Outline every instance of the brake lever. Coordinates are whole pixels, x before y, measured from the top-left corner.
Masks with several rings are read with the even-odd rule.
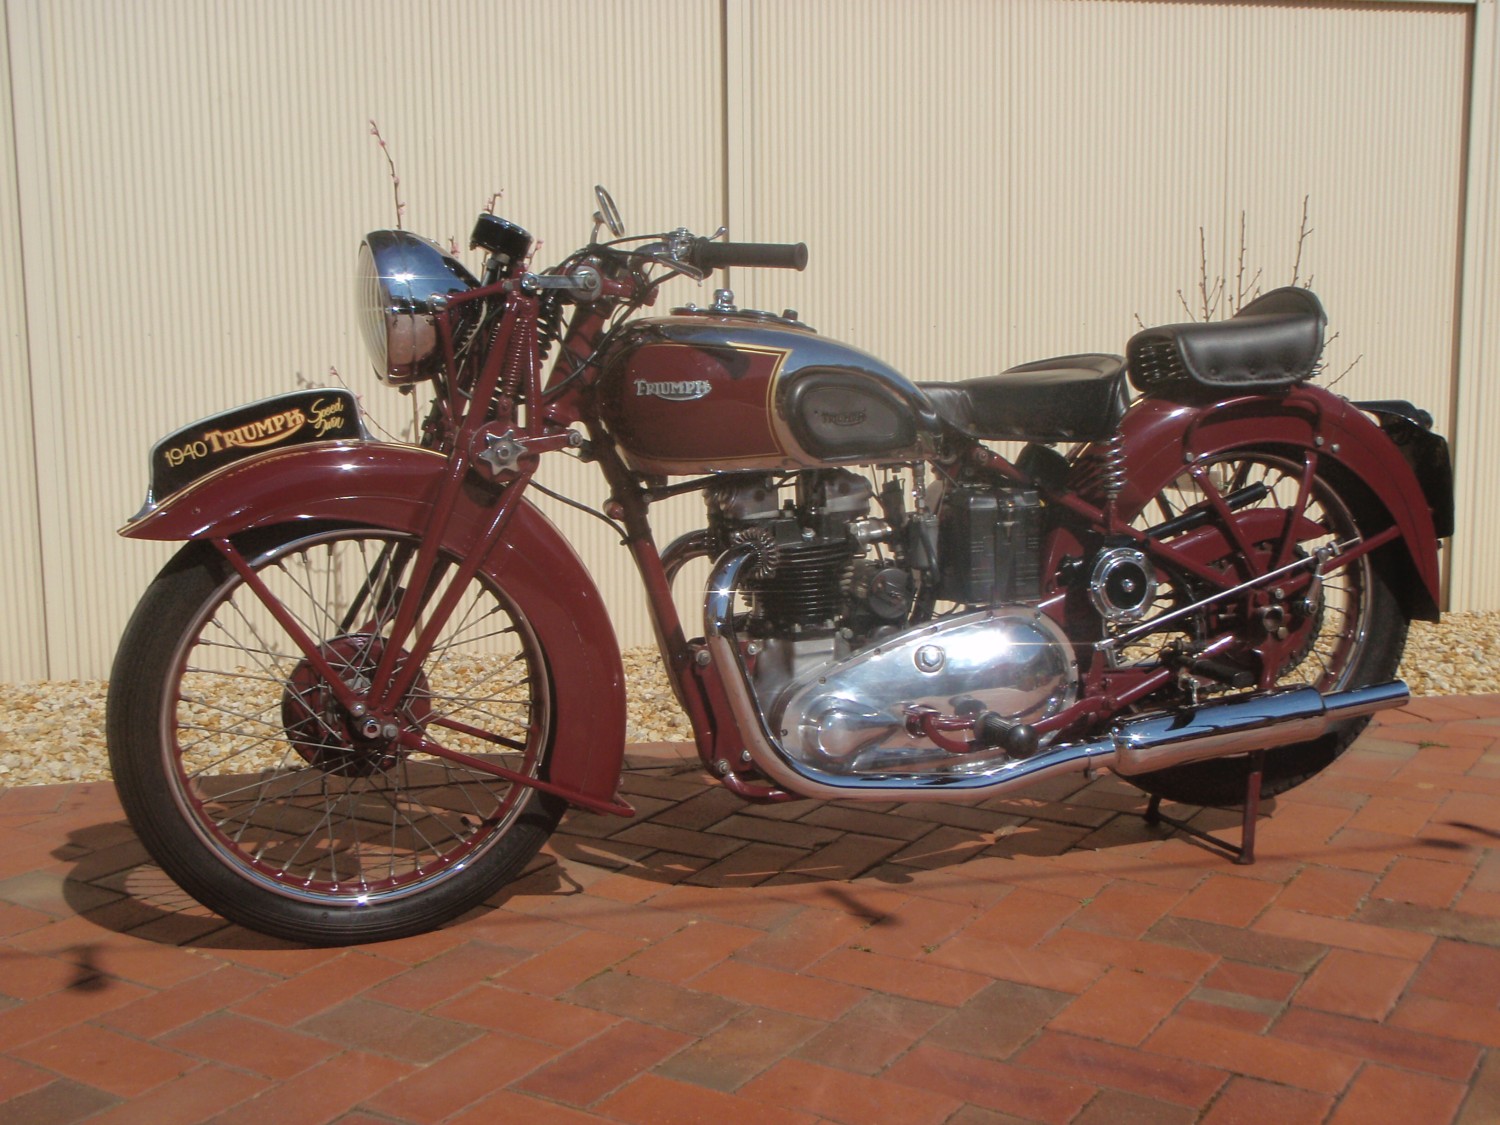
[[[702,268],[690,260],[694,247],[699,240],[686,227],[679,227],[665,236],[664,247],[672,268],[677,272],[701,282],[713,270]],[[727,236],[727,228],[722,225],[708,238],[708,242]]]

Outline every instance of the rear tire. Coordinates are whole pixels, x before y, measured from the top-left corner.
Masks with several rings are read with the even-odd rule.
[[[290,941],[321,945],[387,940],[426,931],[476,906],[520,872],[556,827],[566,803],[540,791],[440,757],[403,748],[386,732],[368,738],[240,576],[210,544],[185,546],[148,588],[124,634],[111,676],[106,727],[115,784],[131,824],[160,867],[197,900],[233,922]],[[402,729],[529,776],[544,777],[551,744],[551,694],[544,656],[520,609],[482,575],[470,583],[396,713]],[[389,530],[288,526],[246,536],[237,546],[349,685],[365,682],[386,649],[392,606],[416,540]],[[457,559],[444,559],[444,587]]]
[[[1302,656],[1279,674],[1278,685],[1310,684],[1325,693],[1383,683],[1395,677],[1404,648],[1409,620],[1386,572],[1370,555],[1331,576],[1325,587],[1326,606],[1318,612]],[[1129,781],[1151,794],[1173,802],[1210,807],[1239,807],[1246,802],[1250,758],[1240,756],[1207,761],[1129,777]],[[1300,785],[1331,764],[1368,725],[1368,716],[1339,722],[1318,739],[1269,750],[1264,759],[1261,796],[1267,799]],[[1256,482],[1269,485],[1267,498],[1242,510],[1246,515],[1268,508],[1286,508],[1302,469],[1291,450],[1252,449],[1227,453],[1204,464],[1237,487]],[[1306,542],[1308,552],[1326,543],[1341,542],[1368,532],[1372,505],[1356,482],[1330,479],[1319,473],[1303,516],[1325,530],[1326,536]],[[1186,473],[1157,497],[1157,508],[1138,524],[1143,526],[1178,513],[1184,505],[1168,498],[1188,478]]]
[[[1211,760],[1135,776],[1126,779],[1150,794],[1178,803],[1208,807],[1239,807],[1245,803],[1249,769],[1249,757],[1241,756]],[[1304,783],[1336,760],[1368,725],[1369,716],[1339,722],[1318,739],[1269,750],[1264,758],[1261,798],[1270,798]],[[1401,660],[1408,622],[1389,586],[1377,572],[1372,588],[1373,597],[1371,637],[1355,657],[1345,688],[1354,688],[1393,680]]]

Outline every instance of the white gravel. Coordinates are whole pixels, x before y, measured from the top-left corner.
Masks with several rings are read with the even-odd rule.
[[[106,780],[109,776],[104,737],[105,684],[101,681],[37,681],[0,685],[0,786]],[[1415,695],[1477,694],[1500,691],[1500,612],[1448,614],[1441,625],[1413,624],[1401,672]],[[625,652],[625,666],[631,694],[627,730],[628,742],[690,741],[691,731],[674,698],[654,649],[644,648]]]

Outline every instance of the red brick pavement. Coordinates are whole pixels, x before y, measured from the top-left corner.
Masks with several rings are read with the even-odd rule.
[[[1237,867],[1192,841],[1143,824],[1141,796],[1111,776],[975,806],[794,804],[752,809],[705,782],[679,748],[642,749],[625,788],[642,815],[632,821],[575,814],[521,882],[460,922],[423,937],[350,949],[296,949],[225,924],[185,898],[145,858],[106,784],[0,790],[0,1118],[18,1122],[495,1122],[842,1122],[983,1123],[1498,1122],[1500,1110],[1500,697],[1423,699],[1380,720],[1332,770],[1266,806],[1255,867]],[[1199,825],[1224,827],[1227,814],[1204,812]]]

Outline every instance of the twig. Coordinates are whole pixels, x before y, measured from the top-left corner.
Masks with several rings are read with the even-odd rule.
[[[1200,225],[1200,272],[1199,287],[1202,304],[1202,320],[1206,322],[1212,319],[1224,291],[1224,280],[1222,276],[1215,278],[1211,286],[1209,280],[1206,256],[1206,232]]]
[[[1325,385],[1331,388],[1344,378],[1360,361],[1363,357],[1363,352],[1350,363],[1345,368],[1340,374],[1331,381]]]
[[[351,393],[355,398],[360,410],[360,416],[364,421],[391,441],[398,442],[403,442],[407,440],[405,430],[402,437],[395,436],[374,417],[365,410],[363,396],[356,392],[343,377],[336,367],[331,365],[328,370],[330,379]],[[413,409],[415,415],[415,400],[413,400]],[[413,428],[415,424],[414,417]]]
[[[1246,213],[1243,209],[1240,214],[1236,280],[1236,295],[1235,302],[1230,309],[1231,316],[1239,310],[1243,303],[1244,293],[1244,276],[1246,265],[1246,236],[1247,220]]]
[[[1294,264],[1291,283],[1294,287],[1300,284],[1304,288],[1311,288],[1311,276],[1304,283],[1300,277],[1300,265],[1305,244],[1314,230],[1308,226],[1310,196],[1305,195],[1302,205],[1302,213],[1296,242]]]
[[[401,198],[400,181],[393,158],[387,143],[381,134],[376,122],[372,118],[369,122],[371,134],[375,137],[386,159],[392,184],[396,211],[396,230],[403,230],[402,222],[405,205]]]

